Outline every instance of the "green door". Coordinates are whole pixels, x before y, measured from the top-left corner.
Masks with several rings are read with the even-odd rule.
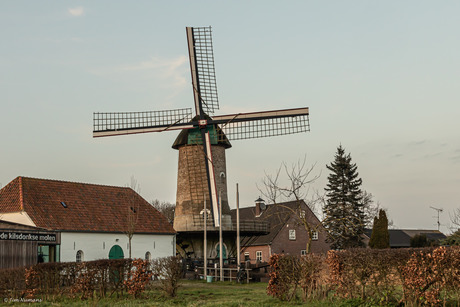
[[[225,244],[221,245],[223,246],[223,255],[222,253],[223,259],[227,259],[227,250]],[[217,258],[221,257],[220,256],[220,248],[219,244],[217,244],[216,249],[217,254]]]
[[[124,254],[122,249],[119,245],[115,245],[110,249],[109,254],[109,259],[122,259],[124,258]],[[109,274],[111,281],[116,282],[114,283],[119,284],[123,279],[121,275],[121,272],[117,270],[112,268]]]
[[[118,245],[114,245],[110,250],[109,255],[109,259],[122,259],[124,258],[124,254],[122,248]]]

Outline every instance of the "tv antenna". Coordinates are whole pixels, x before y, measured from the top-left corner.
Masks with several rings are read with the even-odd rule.
[[[440,229],[440,213],[444,211],[443,210],[442,208],[436,208],[432,206],[429,207],[437,211],[437,218],[438,232]]]

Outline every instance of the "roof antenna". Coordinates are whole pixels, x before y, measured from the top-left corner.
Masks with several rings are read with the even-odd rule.
[[[443,209],[441,208],[436,208],[432,206],[429,207],[437,211],[437,218],[438,232],[440,229],[440,212],[443,212]]]

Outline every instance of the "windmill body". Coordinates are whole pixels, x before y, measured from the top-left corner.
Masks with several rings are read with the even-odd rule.
[[[222,115],[212,115],[219,107],[215,75],[213,50],[210,27],[197,28],[186,27],[195,112],[190,108],[160,111],[108,113],[94,113],[93,122],[93,137],[101,137],[175,130],[182,130],[172,147],[179,151],[178,176],[174,227],[177,231],[191,234],[203,231],[204,223],[202,219],[205,201],[212,218],[207,224],[211,232],[220,226],[219,212],[222,212],[222,229],[228,232],[235,231],[235,227],[230,218],[230,211],[227,195],[227,178],[225,150],[231,147],[230,141],[275,136],[309,131],[309,111],[307,107],[291,109]],[[253,231],[247,227],[248,234],[260,232],[255,224]],[[199,248],[195,247],[193,252],[195,257],[199,257]],[[192,235],[187,238],[193,241],[198,238]],[[198,245],[190,241],[190,245]],[[215,248],[211,245],[211,253]]]
[[[189,134],[190,130],[183,130],[176,139],[172,148],[179,150],[178,165],[176,203],[174,223],[174,229],[179,232],[196,231],[203,231],[203,212],[205,200],[207,209],[212,213],[211,200],[208,188],[208,183],[206,169],[204,164],[203,155],[202,144],[194,144],[197,142],[189,142],[190,137]],[[211,144],[211,149],[214,172],[216,177],[215,181],[216,189],[219,194],[223,217],[222,218],[222,225],[223,229],[228,230],[232,228],[232,222],[230,216],[230,208],[228,203],[226,159],[225,150],[231,147],[229,140],[215,140],[214,144]],[[214,224],[209,220],[208,228],[212,231]],[[210,214],[209,218],[213,218]]]

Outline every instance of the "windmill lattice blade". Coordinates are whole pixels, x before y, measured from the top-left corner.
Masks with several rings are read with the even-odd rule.
[[[213,49],[211,31],[211,27],[194,27],[193,32],[197,70],[199,86],[199,95],[202,99],[204,112],[208,114],[214,112],[219,109],[214,62]]]
[[[192,120],[192,108],[187,108],[185,109],[181,109],[158,111],[136,112],[120,112],[102,113],[98,112],[94,113],[93,122],[93,132],[94,136],[104,136],[122,134],[138,133],[168,130],[169,129],[176,126],[180,129],[186,128],[188,127],[183,127]],[[107,132],[115,132],[113,133],[105,133]]]
[[[205,132],[206,155],[206,161],[208,165],[207,169],[207,173],[208,182],[210,190],[210,196],[212,208],[212,212],[214,219],[214,223],[215,227],[220,227],[219,214],[219,210],[217,194],[217,190],[215,178],[215,172],[213,163],[212,158],[212,153],[210,136],[209,132]]]
[[[228,122],[230,123],[219,125],[229,140],[236,140],[256,138],[268,137],[299,133],[310,131],[309,119],[308,114],[301,115],[286,117],[278,117],[259,119],[249,121],[233,122]]]

